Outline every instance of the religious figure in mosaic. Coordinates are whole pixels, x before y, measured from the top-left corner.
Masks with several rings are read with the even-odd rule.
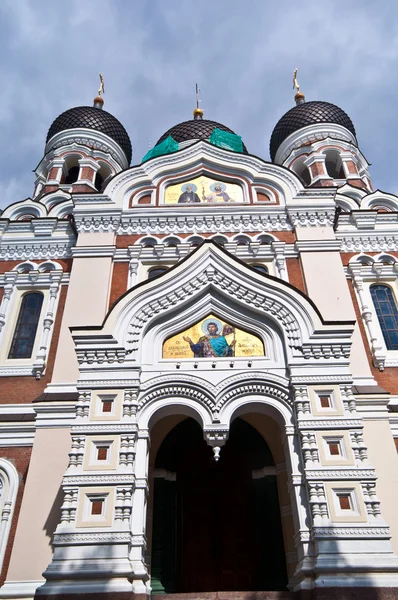
[[[263,342],[258,336],[243,330],[210,313],[205,317],[176,333],[163,342],[162,357],[166,359],[219,358],[238,357],[253,357],[265,355]]]
[[[236,342],[234,338],[229,344],[224,336],[234,333],[234,327],[225,323],[222,328],[221,322],[215,319],[206,319],[202,324],[202,330],[205,335],[201,336],[195,344],[190,337],[183,336],[183,340],[189,344],[195,358],[208,357],[223,357],[234,356],[234,350]]]
[[[197,193],[196,194],[197,187],[195,184],[189,183],[184,185],[180,187],[182,192],[178,200],[178,203],[185,203],[189,204],[194,203],[200,203],[200,199]]]
[[[175,183],[167,186],[164,193],[164,204],[195,205],[197,208],[200,203],[204,206],[209,206],[217,204],[222,204],[241,203],[245,202],[242,186],[235,183],[217,181],[205,175],[200,175],[191,179],[183,183]]]
[[[202,196],[204,201],[209,203],[224,202],[235,202],[226,191],[226,185],[222,183],[214,183],[210,185],[211,193],[206,196],[204,192],[204,186]]]

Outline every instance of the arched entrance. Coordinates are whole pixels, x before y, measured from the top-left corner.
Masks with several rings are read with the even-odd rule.
[[[151,580],[153,593],[224,591],[249,591],[286,589],[287,576],[274,461],[267,443],[255,428],[243,419],[237,418],[231,424],[229,439],[222,449],[219,462],[215,462],[212,450],[204,441],[202,427],[193,419],[187,418],[174,427],[166,436],[160,446],[155,459],[152,536]]]

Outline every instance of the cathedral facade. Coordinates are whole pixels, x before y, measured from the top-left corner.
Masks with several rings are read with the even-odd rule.
[[[398,197],[372,188],[368,162],[359,148],[354,125],[344,110],[328,102],[308,101],[298,91],[295,106],[279,119],[270,138],[270,161],[251,155],[239,135],[195,109],[193,118],[169,129],[138,165],[131,167],[132,147],[122,123],[104,109],[101,95],[92,105],[73,108],[60,115],[50,126],[32,197],[6,207],[0,218],[0,508],[0,598],[27,599],[145,600],[157,595],[171,598],[315,600],[398,599]]]

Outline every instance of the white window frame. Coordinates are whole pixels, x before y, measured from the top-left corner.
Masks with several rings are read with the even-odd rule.
[[[39,379],[45,373],[47,360],[53,332],[59,299],[61,284],[69,282],[69,274],[65,274],[59,264],[52,261],[48,261],[40,264],[25,262],[18,265],[12,270],[0,276],[0,287],[4,287],[4,293],[0,308],[0,376],[17,376],[32,375]],[[22,298],[26,293],[41,292],[44,297],[31,358],[22,359],[8,358],[21,306]],[[52,270],[45,270],[50,266]]]
[[[398,350],[388,350],[386,346],[383,334],[373,301],[371,295],[370,289],[372,285],[385,285],[391,289],[398,308],[398,274],[397,267],[398,263],[387,264],[377,259],[381,257],[368,257],[371,264],[364,264],[358,261],[351,263],[348,267],[347,271],[352,280],[365,328],[374,366],[383,371],[385,367],[398,367]],[[361,258],[365,259],[365,255]]]

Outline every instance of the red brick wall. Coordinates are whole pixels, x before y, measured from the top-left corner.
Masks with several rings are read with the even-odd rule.
[[[4,584],[8,568],[14,539],[24,490],[29,464],[32,449],[29,447],[11,447],[7,448],[0,448],[0,457],[9,460],[15,467],[18,473],[20,482],[19,488],[17,494],[11,526],[6,550],[0,577],[0,586]]]
[[[123,263],[114,263],[113,270],[111,289],[109,300],[109,309],[115,303],[118,298],[124,294],[127,290],[129,264],[126,262]]]
[[[297,258],[286,258],[286,265],[289,278],[289,283],[304,293],[307,294],[303,275],[300,260]]]
[[[2,377],[0,384],[0,404],[27,403],[32,401],[43,393],[47,385],[51,380],[55,358],[56,351],[67,291],[67,286],[61,286],[60,296],[48,358],[46,373],[38,382],[33,376],[13,377]]]

